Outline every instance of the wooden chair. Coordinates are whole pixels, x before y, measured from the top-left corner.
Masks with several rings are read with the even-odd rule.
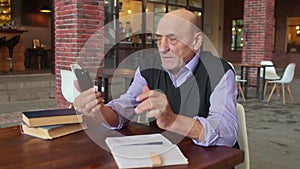
[[[243,90],[241,86],[241,84],[245,83],[248,81],[244,79],[238,79],[240,78],[236,77],[236,81],[238,88],[239,92],[241,95],[244,102],[246,102],[245,95]]]
[[[30,65],[31,67],[36,64],[39,70],[41,69],[41,55],[39,51],[36,51],[36,48],[37,50],[40,46],[40,39],[36,38],[33,38],[32,41],[32,49],[30,50],[30,54],[31,60],[30,58],[31,62]]]

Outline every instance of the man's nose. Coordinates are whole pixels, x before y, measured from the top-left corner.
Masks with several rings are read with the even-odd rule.
[[[161,38],[161,41],[159,45],[160,46],[158,46],[160,51],[167,51],[171,48],[169,48],[168,38],[164,36]]]

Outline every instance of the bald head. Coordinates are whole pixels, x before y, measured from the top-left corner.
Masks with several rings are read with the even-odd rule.
[[[196,15],[192,12],[185,9],[177,9],[179,10],[174,10],[164,15],[159,22],[157,30],[157,34],[166,35],[172,33],[178,34],[179,35],[183,33],[185,34],[182,36],[188,36],[186,35],[192,36],[201,31],[199,28],[200,23],[199,20]],[[168,32],[172,30],[176,32]]]
[[[179,10],[174,10],[166,14],[165,16],[169,16],[169,15],[174,17],[174,16],[178,18],[182,18],[181,19],[186,21],[189,22],[195,26],[200,29],[200,22],[196,15],[192,12],[185,9],[177,9]]]
[[[199,20],[196,15],[192,12],[185,9],[177,9],[179,10],[174,10],[164,15],[159,22],[156,33],[157,35],[166,36],[174,35],[175,37],[183,43],[189,46],[191,46],[195,36],[200,33],[202,32],[199,28],[200,23]]]

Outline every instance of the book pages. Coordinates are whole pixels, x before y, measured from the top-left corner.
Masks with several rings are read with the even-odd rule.
[[[160,134],[150,134],[146,135],[127,136],[121,137],[107,137],[106,142],[111,151],[116,162],[119,168],[131,168],[152,167],[160,166],[177,165],[188,164],[188,159],[184,156],[179,148],[176,144],[172,144],[167,138]],[[155,156],[152,155],[155,154]]]

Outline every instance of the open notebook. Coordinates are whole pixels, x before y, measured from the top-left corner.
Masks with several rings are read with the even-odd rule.
[[[179,148],[176,144],[172,144],[167,138],[160,134],[149,134],[145,135],[126,136],[120,137],[109,137],[105,140],[119,168],[132,168],[153,167],[158,166],[179,165],[188,164],[188,159],[184,156]]]

